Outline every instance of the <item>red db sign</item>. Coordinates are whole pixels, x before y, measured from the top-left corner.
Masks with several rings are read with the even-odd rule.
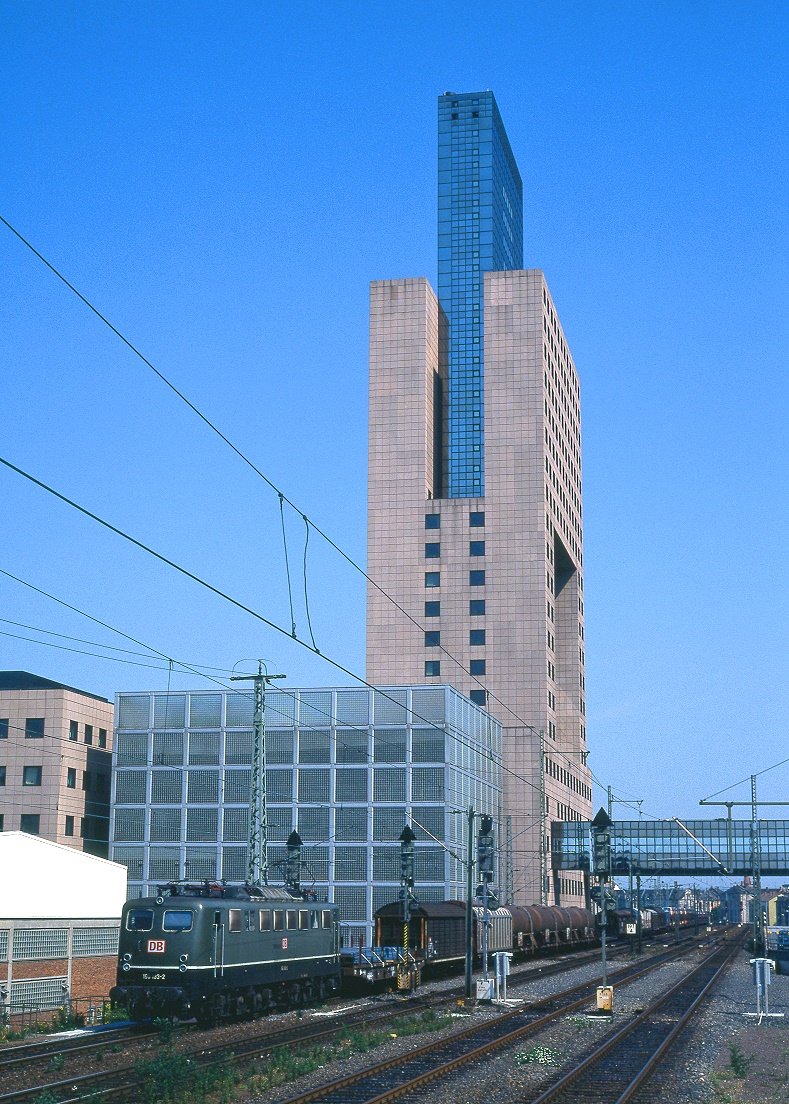
[[[149,953],[164,953],[166,946],[165,940],[148,940],[147,949]]]

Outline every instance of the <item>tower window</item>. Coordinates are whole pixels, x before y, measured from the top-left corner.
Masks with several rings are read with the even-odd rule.
[[[425,662],[424,668],[425,676],[431,677],[440,675],[440,661],[434,660],[429,660]]]
[[[469,616],[480,616],[485,615],[486,610],[485,607],[485,599],[475,599],[469,601]]]
[[[485,556],[485,540],[469,541],[469,555],[475,557]]]
[[[436,617],[440,616],[440,601],[425,601],[424,608],[425,617]]]
[[[485,570],[473,570],[469,572],[469,584],[472,586],[481,586],[485,585]]]
[[[487,692],[483,689],[472,689],[469,695],[470,699],[473,703],[483,707],[485,707],[487,703]]]
[[[424,642],[426,647],[435,647],[440,646],[440,631],[434,630],[426,631],[424,635]]]
[[[486,661],[479,659],[470,660],[469,667],[470,674],[476,676],[486,674]]]
[[[425,572],[425,588],[438,588],[440,585],[440,572],[436,571]]]
[[[425,558],[440,558],[440,543],[436,542],[427,542],[425,545]]]
[[[440,514],[433,513],[433,514],[425,514],[425,529],[440,529]]]
[[[469,632],[469,644],[472,646],[478,646],[485,645],[486,641],[486,629],[471,629]]]
[[[484,511],[472,511],[469,515],[469,523],[470,527],[484,527],[485,523],[485,515]]]

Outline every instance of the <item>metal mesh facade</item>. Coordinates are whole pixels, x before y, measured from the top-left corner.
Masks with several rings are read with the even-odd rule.
[[[463,863],[450,857],[445,845],[465,856],[465,818],[451,815],[473,803],[477,811],[499,817],[501,793],[500,729],[497,722],[449,687],[399,688],[388,690],[329,689],[284,691],[270,688],[266,695],[266,783],[270,882],[283,881],[287,837],[295,827],[304,841],[302,883],[339,904],[344,923],[368,931],[374,909],[399,894],[401,830],[409,822],[417,835],[415,866],[418,895],[429,901],[464,895]],[[236,692],[174,694],[171,706],[163,694],[119,694],[111,836],[113,859],[128,866],[131,897],[151,893],[158,882],[179,878],[221,878],[239,882],[246,878],[253,729],[252,695]]]

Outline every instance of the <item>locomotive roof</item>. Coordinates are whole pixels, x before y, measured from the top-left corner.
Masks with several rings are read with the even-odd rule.
[[[239,885],[206,880],[201,882],[177,881],[158,886],[159,896],[222,899],[236,901],[247,901],[251,902],[264,901],[303,902],[305,898],[300,894],[294,894],[288,888],[280,887],[251,885],[246,883]]]

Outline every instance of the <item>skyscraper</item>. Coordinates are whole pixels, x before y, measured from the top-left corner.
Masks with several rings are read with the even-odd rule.
[[[586,765],[580,411],[578,377],[543,273],[522,268],[522,183],[492,92],[442,95],[439,99],[438,297],[424,278],[378,281],[371,286],[368,565],[367,678],[372,682],[446,682],[488,708],[503,724],[504,818],[500,828],[506,878],[503,892],[518,902],[546,899],[581,902],[582,878],[550,874],[549,820],[587,819],[591,811],[590,776]]]

